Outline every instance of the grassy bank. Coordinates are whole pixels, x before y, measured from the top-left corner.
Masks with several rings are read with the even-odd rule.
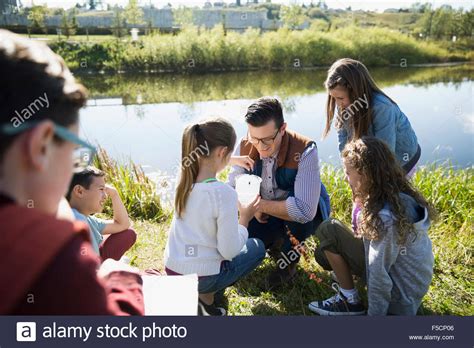
[[[474,315],[472,300],[474,293],[473,265],[472,252],[474,246],[472,233],[474,220],[473,198],[474,186],[474,168],[458,169],[447,166],[428,166],[420,168],[413,179],[415,184],[435,206],[439,212],[439,219],[431,228],[429,233],[432,240],[435,257],[435,273],[429,292],[425,297],[420,313],[425,315],[432,314]],[[312,300],[326,297],[332,294],[330,277],[314,261],[312,253],[319,241],[311,237],[307,243],[308,256],[300,262],[295,282],[273,292],[268,290],[265,283],[265,277],[277,266],[269,258],[253,273],[226,290],[229,313],[235,315],[308,315],[307,304]],[[138,233],[137,244],[128,252],[133,264],[141,269],[152,268],[163,269],[162,261],[167,232],[171,219],[171,214],[164,211],[149,180],[141,174],[135,174],[137,167],[118,165],[106,157],[102,157],[103,168],[110,176],[119,175],[110,181],[117,186],[134,220],[134,227]],[[342,170],[327,166],[322,169],[322,179],[331,195],[332,215],[349,224],[350,218],[351,197],[349,188],[343,179]],[[151,211],[157,211],[157,218],[152,216]]]
[[[137,43],[126,40],[110,40],[94,43],[75,43],[63,41],[54,41],[49,43],[53,50],[63,56],[69,66],[74,70],[140,71],[200,72],[209,71],[224,71],[258,69],[296,69],[330,65],[340,57],[352,57],[361,60],[370,66],[431,63],[469,60],[473,58],[472,52],[450,51],[433,42],[418,41],[410,37],[388,29],[367,28],[363,29],[353,26],[338,29],[330,32],[323,32],[313,29],[294,31],[283,29],[273,32],[260,33],[257,29],[248,29],[245,33],[225,32],[220,26],[210,30],[202,30],[192,27],[186,29],[176,35],[158,34],[142,37]]]

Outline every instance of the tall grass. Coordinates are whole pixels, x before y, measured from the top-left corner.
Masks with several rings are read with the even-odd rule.
[[[337,59],[343,57],[352,57],[358,59],[371,66],[394,64],[398,65],[404,62],[408,64],[462,60],[469,59],[465,53],[450,52],[434,43],[417,41],[411,37],[389,29],[348,27],[342,28],[329,32],[323,32],[313,29],[298,31],[283,29],[273,32],[260,33],[258,29],[248,29],[243,33],[227,32],[221,27],[217,26],[209,31],[189,26],[177,35],[163,34],[156,34],[143,37],[137,43],[126,40],[112,40],[90,44],[56,41],[49,45],[64,58],[72,69],[82,69],[125,71],[130,70],[188,72],[217,71],[251,69],[289,69],[329,65]]]
[[[160,202],[160,198],[156,193],[156,185],[144,173],[141,167],[136,165],[131,161],[127,164],[122,164],[111,158],[104,149],[99,148],[98,154],[94,160],[94,165],[106,173],[106,182],[112,185],[117,189],[131,219],[149,220],[155,222],[162,222],[167,216]],[[112,209],[110,203],[104,207],[104,214],[112,215]]]
[[[469,227],[473,228],[474,218],[474,183],[473,179],[474,169],[472,168],[457,169],[453,166],[447,164],[443,165],[432,164],[427,166],[420,166],[412,179],[414,185],[434,206],[440,215],[437,224],[448,227],[452,230],[461,230]],[[329,192],[331,197],[332,214],[339,219],[350,223],[350,209],[348,212],[347,207],[351,205],[351,195],[349,186],[345,183],[343,171],[328,165],[324,165],[321,170],[321,177]]]

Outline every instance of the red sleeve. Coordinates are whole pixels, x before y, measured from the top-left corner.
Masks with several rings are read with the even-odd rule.
[[[89,243],[78,235],[72,238],[57,255],[55,259],[38,279],[13,311],[17,315],[125,315],[129,314],[136,315],[143,315],[143,295],[141,289],[141,278],[128,276],[120,277],[120,273],[114,273],[114,277],[109,277],[105,283],[98,278],[96,270],[99,264],[99,260]]]

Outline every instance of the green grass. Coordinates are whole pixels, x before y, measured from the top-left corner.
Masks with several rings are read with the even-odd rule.
[[[449,51],[433,42],[418,41],[411,37],[389,29],[349,26],[325,33],[314,29],[295,31],[283,29],[273,32],[260,33],[258,29],[249,29],[242,34],[234,32],[225,32],[220,26],[209,30],[202,30],[192,27],[186,29],[176,35],[166,34],[156,34],[144,36],[137,42],[126,40],[111,40],[93,43],[84,43],[60,41],[48,42],[52,49],[63,57],[70,68],[77,70],[130,71],[162,71],[185,72],[223,71],[263,69],[289,69],[330,65],[336,60],[342,57],[350,57],[358,59],[370,66],[385,66],[391,64],[399,65],[403,62],[410,64],[469,60],[473,56],[468,52]]]
[[[433,251],[435,255],[435,265],[433,281],[420,309],[420,314],[429,315],[474,315],[472,299],[474,294],[473,263],[472,255],[474,239],[472,235],[474,218],[473,200],[474,184],[473,178],[474,168],[457,169],[448,165],[433,165],[419,168],[413,179],[415,185],[435,206],[439,213],[439,218],[430,229],[429,234],[433,244]],[[312,236],[306,243],[307,255],[300,262],[295,283],[286,285],[277,291],[269,291],[266,286],[265,277],[277,266],[272,260],[266,259],[254,272],[225,291],[230,315],[308,315],[307,303],[316,299],[322,299],[332,295],[331,282],[328,273],[322,270],[311,255],[319,242]],[[171,214],[158,205],[156,196],[148,180],[144,175],[131,173],[126,169],[134,167],[119,165],[103,155],[101,161],[105,162],[102,167],[109,173],[109,178],[118,175],[112,182],[116,185],[127,205],[130,214],[134,219],[134,227],[138,234],[138,241],[128,254],[131,258],[132,264],[142,269],[153,268],[164,269],[163,254],[171,218]],[[350,190],[344,179],[342,171],[329,166],[323,166],[321,173],[322,178],[331,196],[332,216],[350,224],[351,198]],[[365,301],[364,286],[358,285]],[[156,218],[149,215],[159,207]],[[227,171],[220,176],[221,181],[225,179]],[[131,204],[139,199],[141,204]],[[125,183],[127,177],[134,178]],[[118,166],[118,171],[112,168]]]

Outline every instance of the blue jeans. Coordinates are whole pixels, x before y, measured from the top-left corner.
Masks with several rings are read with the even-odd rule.
[[[239,254],[230,261],[223,261],[221,265],[220,273],[215,275],[200,277],[198,288],[199,293],[213,293],[222,290],[231,285],[255,269],[263,260],[265,256],[265,246],[261,240],[253,238],[249,238]]]

